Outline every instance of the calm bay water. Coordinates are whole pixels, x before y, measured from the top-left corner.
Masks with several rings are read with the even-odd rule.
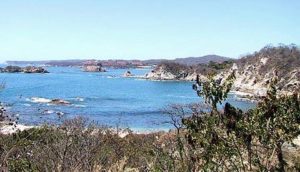
[[[102,73],[90,73],[82,72],[80,68],[62,67],[50,67],[46,69],[51,73],[47,74],[21,74],[0,73],[0,81],[3,80],[6,84],[6,88],[0,94],[0,101],[9,105],[10,112],[19,114],[20,123],[31,125],[37,125],[48,122],[53,123],[60,123],[63,119],[72,118],[76,116],[82,116],[101,124],[113,126],[119,124],[123,127],[129,127],[134,130],[138,131],[149,130],[166,130],[172,128],[171,124],[166,123],[170,118],[166,115],[162,114],[161,110],[171,104],[179,104],[196,103],[202,101],[192,89],[192,82],[167,81],[152,81],[133,78],[122,78],[121,76],[127,69],[108,69],[108,72]],[[32,102],[32,98],[38,98],[53,99],[57,98],[69,101],[73,104],[67,106],[57,105],[52,105],[45,103]],[[230,95],[228,101],[242,109],[246,109],[254,106],[254,104],[249,102],[235,100],[234,95]],[[133,74],[140,75],[147,73],[150,69],[130,69]],[[55,112],[63,112],[64,114],[61,120]]]

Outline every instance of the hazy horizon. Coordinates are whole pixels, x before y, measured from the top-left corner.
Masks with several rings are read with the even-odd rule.
[[[286,2],[287,1],[276,0],[271,3],[267,1],[234,1],[222,0],[217,2],[207,1],[148,1],[142,1],[128,0],[120,2],[112,1],[103,2],[97,1],[60,1],[56,0],[50,1],[19,1],[14,0],[1,2],[0,10],[0,62],[11,60],[21,61],[85,59],[138,59],[142,60],[149,59],[169,59],[189,57],[197,57],[212,54],[234,58],[256,51],[268,44],[276,45],[280,43],[287,44],[295,43],[299,45],[300,39],[299,14],[300,2],[295,0]]]

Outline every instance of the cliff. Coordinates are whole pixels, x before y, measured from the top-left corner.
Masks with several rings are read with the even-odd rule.
[[[252,93],[256,95],[263,95],[266,93],[267,87],[271,80],[274,76],[276,74],[279,80],[277,85],[278,89],[282,92],[289,92],[294,91],[300,88],[300,51],[295,45],[287,46],[282,45],[277,47],[265,47],[259,51],[249,55],[237,60],[234,65],[230,69],[223,72],[219,73],[218,77],[223,77],[229,73],[234,70],[236,71],[236,79],[234,83],[234,90],[239,91]]]
[[[287,46],[281,45],[276,47],[268,46],[263,48],[257,52],[254,53],[233,61],[225,61],[221,63],[211,62],[208,64],[201,64],[192,66],[188,66],[171,62],[167,62],[159,64],[152,71],[145,75],[145,78],[156,80],[179,80],[194,81],[197,75],[205,79],[208,74],[216,74],[216,78],[223,78],[233,71],[236,71],[236,79],[233,86],[233,90],[244,92],[256,95],[263,95],[266,93],[267,87],[276,72],[279,79],[277,86],[281,92],[286,93],[300,89],[300,50],[294,45]]]

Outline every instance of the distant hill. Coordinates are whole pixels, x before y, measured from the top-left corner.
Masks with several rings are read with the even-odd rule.
[[[207,64],[211,61],[219,63],[229,60],[230,58],[225,57],[216,55],[205,55],[207,56],[197,57],[177,58],[173,60],[162,59],[140,60],[81,60],[77,59],[71,60],[58,60],[36,61],[7,61],[7,64],[12,65],[39,65],[60,66],[83,66],[86,62],[93,61],[101,62],[104,67],[114,67],[119,68],[134,67],[146,65],[156,65],[166,61],[173,62],[181,64],[190,66],[193,65],[203,64]]]
[[[222,63],[222,62],[230,60],[230,58],[216,55],[205,55],[207,56],[195,57],[179,58],[175,59],[174,62],[181,64],[188,65],[188,66],[200,64],[207,64],[211,61],[213,62]]]
[[[41,65],[58,66],[82,66],[84,63],[85,62],[89,60],[77,60],[73,59],[75,60],[53,60],[37,61],[7,61],[6,63],[9,65]]]
[[[196,57],[191,57],[181,58],[177,58],[173,60],[161,59],[154,59],[142,61],[145,63],[149,65],[157,65],[163,62],[167,62],[165,61],[177,63],[189,66],[201,64],[207,64],[211,61],[219,63],[221,63],[225,61],[231,60],[232,59],[227,57],[216,55],[204,55],[206,56]]]

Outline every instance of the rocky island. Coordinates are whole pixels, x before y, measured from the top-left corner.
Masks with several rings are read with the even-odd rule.
[[[83,67],[83,70],[86,72],[105,72],[107,71],[103,68],[101,63],[97,61],[89,61],[85,62],[85,63]]]
[[[47,70],[41,67],[29,66],[24,67],[14,66],[8,66],[4,68],[0,68],[0,73],[50,73]]]

